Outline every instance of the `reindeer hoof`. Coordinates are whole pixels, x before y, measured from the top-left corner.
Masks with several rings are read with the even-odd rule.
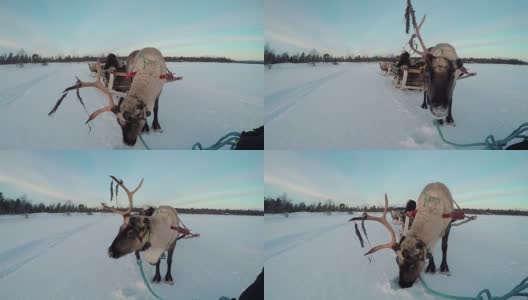
[[[424,109],[428,109],[428,106],[426,105],[421,105],[421,108]]]
[[[429,273],[433,274],[437,271],[434,269],[427,268],[425,271],[425,273]]]
[[[160,283],[161,281],[161,276],[159,275],[155,275],[153,279],[152,280],[153,283]]]
[[[171,275],[172,274],[167,274],[165,277],[165,282],[171,285],[173,285],[173,279]]]
[[[449,273],[450,271],[448,266],[447,264],[445,265],[441,265],[440,270],[441,274]]]
[[[429,264],[426,269],[425,271],[426,273],[430,273],[434,274],[436,272],[436,268],[435,265]]]

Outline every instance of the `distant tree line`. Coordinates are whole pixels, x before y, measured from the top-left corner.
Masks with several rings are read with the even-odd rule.
[[[272,198],[264,197],[264,213],[282,213],[305,212],[341,212],[356,211],[360,210],[359,207],[350,207],[343,203],[336,204],[333,200],[329,199],[324,202],[315,202],[308,204],[304,202],[294,203],[284,194],[282,197]]]
[[[372,205],[373,206],[349,206],[343,203],[337,204],[330,199],[324,202],[315,202],[308,204],[301,202],[295,203],[285,195],[275,198],[264,197],[264,213],[269,214],[279,213],[310,212],[383,212],[384,208],[385,207]],[[506,210],[496,209],[482,209],[464,208],[462,210],[467,214],[496,215],[528,216],[528,211],[524,210],[518,210],[510,209]],[[395,207],[389,206],[387,211],[394,210],[403,210],[405,207]]]
[[[273,64],[288,63],[309,63],[313,65],[317,63],[332,63],[336,64],[342,62],[368,62],[391,61],[395,61],[398,59],[398,55],[382,56],[359,56],[361,55],[353,56],[352,55],[346,56],[333,56],[328,53],[321,54],[317,50],[313,49],[307,53],[304,52],[295,54],[290,54],[286,52],[282,53],[277,53],[266,43],[264,51],[264,63],[269,69]],[[485,58],[474,58],[462,58],[464,63],[496,64],[528,65],[528,62],[517,59]]]
[[[179,213],[190,214],[200,214],[223,215],[236,215],[259,216],[263,216],[265,212],[258,210],[246,210],[224,209],[220,209],[198,208],[176,208]]]
[[[5,214],[26,214],[46,212],[49,213],[88,212],[98,212],[103,210],[96,208],[89,208],[82,204],[76,205],[68,201],[62,203],[50,204],[46,205],[42,203],[35,204],[28,200],[26,196],[22,196],[15,199],[12,199],[4,197],[3,193],[0,192],[0,215]]]
[[[78,212],[82,213],[95,212],[111,212],[100,207],[92,208],[82,204],[75,205],[70,200],[63,203],[48,204],[40,203],[33,203],[25,196],[21,196],[14,199],[6,198],[1,191],[0,194],[0,215],[13,214],[49,213],[71,213]],[[177,208],[178,212],[189,214],[203,214],[226,215],[239,215],[262,216],[265,212],[257,210],[216,209],[199,208]],[[141,209],[135,208],[134,211],[138,211]]]
[[[29,55],[22,49],[16,53],[11,52],[8,54],[4,54],[0,55],[0,64],[15,64],[38,63],[58,62],[59,63],[84,62],[95,61],[99,58],[102,63],[106,60],[106,55],[102,54],[99,56],[74,56],[70,55],[62,56],[53,56],[45,57],[38,54]],[[224,57],[208,57],[204,56],[196,57],[172,56],[166,56],[164,61],[171,62],[208,62],[231,63],[238,63],[261,64],[261,61],[236,61],[232,59]],[[125,61],[127,56],[118,56],[118,60]]]

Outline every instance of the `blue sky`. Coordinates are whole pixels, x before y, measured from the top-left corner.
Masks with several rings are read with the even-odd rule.
[[[307,51],[313,48],[336,55],[382,55],[399,53],[411,36],[405,35],[404,15],[406,0],[330,0],[326,1],[312,0],[265,0],[265,41],[270,43],[271,47],[281,52],[286,51],[292,53]],[[528,0],[464,0],[423,1],[413,0],[413,4],[419,21],[426,12],[427,18],[421,30],[426,45],[430,47],[442,42],[452,43],[461,57],[506,57],[528,60]]]
[[[388,151],[376,150],[360,151],[306,151],[300,152],[266,151],[264,172],[265,196],[276,197],[285,193],[292,201],[310,203],[331,199],[337,203],[345,203],[349,205],[383,205],[384,193],[388,194],[390,204],[403,206],[408,199],[416,199],[427,183],[439,181],[447,185],[453,195],[455,201],[461,206],[471,208],[511,208],[528,209],[528,152],[524,151],[515,152],[511,151]]]
[[[110,203],[110,174],[122,179],[129,189],[134,189],[143,177],[144,184],[133,199],[137,208],[146,205],[169,205],[177,207],[249,209],[263,209],[263,153],[255,151],[213,151],[209,152],[191,151],[95,151],[20,152],[0,151],[0,191],[6,196],[14,198],[24,194],[35,203],[63,203],[68,200],[78,204],[83,203],[89,206],[98,206],[102,202]],[[126,204],[127,199],[124,193],[119,193],[120,204]]]
[[[95,55],[112,52],[125,56],[134,50],[149,46],[157,47],[165,55],[202,56],[225,56],[235,59],[263,59],[263,0],[201,0],[197,1],[165,0],[142,1],[138,0],[98,0],[82,1],[60,0],[1,0],[0,5],[0,54],[24,48],[29,54],[36,52],[43,55]]]

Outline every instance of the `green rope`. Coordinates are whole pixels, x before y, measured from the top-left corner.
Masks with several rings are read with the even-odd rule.
[[[152,295],[157,299],[162,300],[162,298],[158,296],[158,295],[154,293],[149,284],[144,273],[142,265],[142,260],[138,258],[137,263],[140,269],[141,274],[145,284]]]
[[[521,135],[526,131],[528,131],[528,122],[522,124],[509,135],[505,138],[501,140],[496,140],[494,136],[490,134],[486,138],[484,142],[478,143],[473,143],[463,144],[451,142],[446,139],[441,131],[440,124],[438,120],[434,120],[433,122],[442,140],[446,143],[453,146],[458,147],[480,147],[484,146],[488,150],[501,150],[512,140],[518,138],[528,138],[527,136]]]
[[[151,150],[151,149],[146,143],[143,138],[141,134],[139,136],[140,140],[143,144],[144,146],[147,150]]]
[[[512,297],[521,296],[528,297],[528,293],[523,293],[522,291],[528,288],[528,276],[523,280],[508,293],[500,297],[495,297],[491,295],[490,289],[484,289],[479,292],[476,297],[455,296],[436,291],[430,288],[425,281],[421,275],[419,277],[424,287],[428,292],[432,294],[446,299],[465,300],[504,300],[508,299]]]
[[[203,147],[200,142],[195,143],[192,147],[192,150],[217,150],[227,145],[231,147],[229,148],[234,150],[240,138],[240,133],[238,132],[230,132],[219,139],[216,143],[211,146],[207,148],[203,148]]]

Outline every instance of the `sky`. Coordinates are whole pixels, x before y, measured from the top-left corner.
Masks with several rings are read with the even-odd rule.
[[[0,5],[0,54],[23,49],[30,55],[36,53],[46,56],[65,55],[98,55],[111,52],[125,57],[134,50],[146,47],[156,47],[166,56],[223,56],[238,60],[263,60],[263,0],[203,0],[193,1],[171,0],[97,0],[83,1],[61,0],[1,0]]]
[[[7,198],[15,198],[24,195],[34,203],[64,203],[69,200],[76,204],[82,204],[92,207],[100,206],[101,201],[114,206],[114,201],[110,202],[110,174],[122,179],[129,190],[134,189],[144,177],[143,185],[134,196],[134,207],[167,205],[182,208],[209,208],[254,209],[263,210],[263,153],[258,151],[81,151],[27,152],[0,151],[0,190]],[[128,204],[127,198],[121,189],[118,200],[121,208]]]
[[[303,202],[309,204],[330,199],[336,203],[344,203],[350,206],[376,205],[381,207],[384,202],[384,193],[388,195],[389,205],[404,206],[408,199],[416,200],[426,184],[433,182],[443,182],[450,190],[454,199],[462,208],[528,209],[528,151],[411,151],[359,150],[357,151],[304,151],[300,152],[266,151],[264,172],[265,192],[266,197],[279,197],[286,193],[288,199],[296,203]]]
[[[405,33],[404,15],[406,4],[406,0],[330,0],[326,1],[312,0],[265,0],[265,41],[277,52],[298,53],[312,49],[336,55],[378,55],[399,54],[411,36]],[[490,57],[515,58],[528,61],[528,0],[450,0],[436,1],[412,0],[418,22],[424,14],[428,14],[421,33],[427,48],[439,43],[450,43],[455,47],[460,57]]]

